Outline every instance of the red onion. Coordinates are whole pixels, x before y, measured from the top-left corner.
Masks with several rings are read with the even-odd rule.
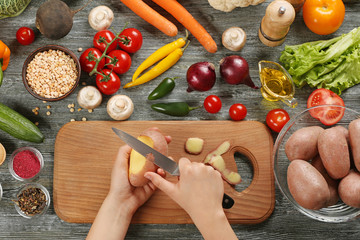
[[[238,84],[245,84],[255,89],[258,89],[258,87],[254,85],[254,84],[249,74],[249,68],[248,64],[246,60],[240,56],[234,55],[230,56],[228,56],[224,58],[220,61],[220,72],[221,76],[227,83],[235,85]]]
[[[211,89],[214,85],[216,80],[216,77],[215,68],[213,64],[208,62],[199,62],[190,66],[187,72],[187,77],[188,87],[187,91],[190,92],[194,90],[197,91],[207,91]]]

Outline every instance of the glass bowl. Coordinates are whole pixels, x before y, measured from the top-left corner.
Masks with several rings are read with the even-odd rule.
[[[48,209],[50,205],[50,201],[51,201],[49,192],[48,191],[43,185],[36,183],[28,183],[20,189],[17,193],[16,195],[16,199],[14,202],[15,208],[20,215],[25,218],[27,218],[29,219],[38,217],[44,214]],[[21,209],[16,202],[18,200],[18,196],[25,190],[30,188],[39,188],[45,194],[46,204],[44,208],[38,213],[33,215],[29,215],[27,214],[23,211]]]
[[[325,106],[317,106],[305,110],[290,120],[283,128],[280,132],[276,140],[272,157],[272,159],[274,166],[274,173],[276,182],[281,192],[299,212],[313,219],[324,222],[345,222],[360,216],[360,209],[351,207],[347,205],[340,200],[337,204],[317,210],[312,210],[304,208],[297,203],[290,193],[287,182],[287,169],[290,162],[285,153],[285,144],[290,136],[297,130],[304,127],[319,126],[326,128],[333,127],[324,125],[319,121],[311,116],[310,111],[314,111],[319,110],[325,107],[333,107],[338,109],[344,111],[344,115],[340,121],[332,126],[342,126],[347,128],[348,125],[351,121],[360,117],[360,113],[345,107],[330,105]]]
[[[0,184],[0,201],[1,201],[3,193],[3,191],[1,183]]]
[[[41,171],[44,166],[44,160],[42,155],[40,151],[35,148],[31,147],[22,147],[20,148],[15,150],[10,157],[10,159],[8,165],[9,170],[12,176],[16,179],[21,181],[25,181],[29,182],[37,178]],[[33,177],[29,178],[24,178],[20,176],[14,171],[13,164],[15,156],[20,152],[24,151],[27,150],[28,150],[34,153],[38,159],[40,163],[40,169]]]
[[[63,99],[70,95],[76,88],[77,87],[80,80],[81,74],[81,68],[80,63],[76,55],[70,50],[62,46],[58,45],[47,45],[42,47],[41,47],[32,52],[27,58],[24,63],[22,71],[22,75],[23,83],[28,92],[36,98],[37,98],[44,101],[58,101]],[[58,97],[51,98],[39,95],[37,92],[35,92],[29,84],[27,79],[26,78],[28,66],[37,54],[43,52],[48,51],[50,50],[58,50],[63,52],[67,55],[71,57],[71,58],[75,63],[77,72],[75,82],[71,89],[65,93],[65,94]]]

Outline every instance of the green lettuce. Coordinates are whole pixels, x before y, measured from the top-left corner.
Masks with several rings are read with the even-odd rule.
[[[324,40],[305,43],[300,45],[286,46],[280,58],[280,60],[293,78],[294,82],[297,87],[301,87],[307,84],[311,87],[324,88],[329,89],[340,95],[342,91],[359,83],[360,83],[360,28],[356,28],[347,34],[328,40]]]

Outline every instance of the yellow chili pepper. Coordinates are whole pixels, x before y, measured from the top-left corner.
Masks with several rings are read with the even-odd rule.
[[[140,65],[136,70],[132,77],[132,81],[135,81],[138,77],[143,71],[162,59],[169,55],[171,53],[178,48],[184,47],[188,38],[188,33],[186,30],[186,35],[184,38],[180,38],[170,43],[165,45],[157,50],[153,53],[143,62]]]
[[[0,86],[1,86],[3,78],[3,71],[5,71],[9,63],[10,59],[10,53],[11,53],[9,48],[0,40]]]
[[[147,82],[157,77],[166,71],[175,64],[176,64],[183,54],[184,50],[188,47],[189,41],[186,46],[183,48],[178,48],[176,49],[167,56],[151,69],[138,78],[134,81],[128,83],[122,88],[128,88],[142,84]]]

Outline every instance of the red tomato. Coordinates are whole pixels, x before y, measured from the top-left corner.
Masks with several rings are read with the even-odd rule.
[[[102,52],[104,52],[107,45],[105,42],[109,43],[116,37],[111,31],[107,30],[103,30],[96,33],[93,39],[93,43],[94,47],[98,49]],[[109,47],[106,52],[107,53],[108,53],[116,49],[117,45],[117,40],[115,40]]]
[[[204,100],[204,104],[203,104],[206,111],[210,113],[215,113],[219,112],[222,106],[222,103],[219,97],[215,95],[210,95]]]
[[[35,37],[34,31],[30,28],[26,27],[20,27],[16,33],[16,38],[19,43],[23,45],[28,45],[32,43],[34,41]]]
[[[312,92],[307,101],[307,106],[308,108],[320,105],[330,105],[328,104],[334,105],[345,106],[343,99],[333,92],[327,89],[320,88]],[[341,108],[331,107],[325,107],[323,108],[310,110],[310,114],[315,118],[321,121],[325,125],[331,125],[335,124],[340,121],[344,114],[345,109]]]
[[[276,132],[280,132],[283,127],[290,119],[289,114],[283,109],[274,109],[270,111],[269,111],[266,117],[266,122],[269,127],[274,131]]]
[[[107,78],[109,79],[104,79],[103,75],[97,74],[96,79],[96,84],[100,91],[101,92],[104,94],[109,95],[116,93],[119,89],[121,84],[120,79],[114,72],[109,69],[103,69],[102,72],[104,74],[109,77]]]
[[[141,47],[143,42],[143,38],[141,32],[138,30],[134,28],[127,28],[120,34],[119,47],[125,51],[129,53],[134,53],[138,51]]]
[[[237,121],[243,120],[246,116],[247,114],[247,110],[245,106],[243,104],[237,103],[232,105],[229,110],[229,114],[232,120]]]
[[[95,60],[89,61],[89,58],[91,58],[91,54],[97,59],[99,59],[102,54],[98,49],[94,48],[89,48],[82,53],[79,59],[82,71],[90,73],[94,68],[96,63]],[[99,72],[104,68],[105,62],[105,58],[103,58],[99,63],[97,69]],[[90,57],[89,55],[90,53]]]
[[[116,64],[110,64],[113,60],[106,58],[106,63],[108,68],[112,69],[115,73],[120,74],[126,73],[129,69],[131,66],[131,58],[127,52],[120,50],[113,50],[107,55],[110,57],[117,60]]]
[[[311,31],[317,34],[321,35],[325,35],[330,34],[336,31],[341,25],[344,19],[345,13],[345,7],[342,0],[306,0],[303,6],[303,18],[306,25]]]

